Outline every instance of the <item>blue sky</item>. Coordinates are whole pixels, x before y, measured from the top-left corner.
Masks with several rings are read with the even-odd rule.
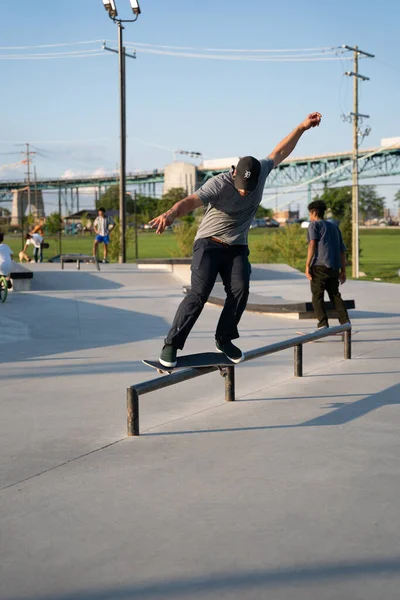
[[[211,158],[251,154],[264,157],[309,111],[318,110],[323,114],[323,124],[303,137],[295,152],[298,156],[348,150],[352,142],[351,125],[340,120],[341,113],[352,111],[352,81],[342,73],[352,65],[347,59],[322,62],[257,62],[212,60],[142,53],[137,45],[138,59],[127,61],[127,119],[128,141],[127,166],[128,170],[160,168],[172,161],[174,149],[196,150]],[[377,59],[360,60],[360,72],[372,78],[360,86],[360,112],[372,115],[368,123],[372,130],[362,147],[379,147],[381,138],[399,136],[400,61],[398,47],[398,25],[400,18],[400,3],[394,0],[369,1],[299,2],[272,3],[265,0],[201,0],[141,0],[142,13],[136,23],[126,24],[125,41],[130,43],[224,49],[296,49],[358,44],[360,48],[375,54]],[[0,136],[0,166],[19,161],[17,142],[29,142],[40,148],[42,156],[34,156],[38,177],[114,170],[118,161],[118,85],[117,56],[106,52],[100,56],[35,60],[0,60],[2,83],[2,128]],[[116,45],[117,28],[109,19],[100,0],[1,0],[0,38],[2,47],[64,43],[107,39],[109,45]],[[101,42],[87,45],[23,50],[0,50],[0,56],[99,49]],[[394,192],[400,187],[400,179],[388,178],[379,189],[391,205]],[[116,0],[120,16],[131,18],[129,0]],[[10,167],[0,169],[0,178],[22,175],[23,169]]]

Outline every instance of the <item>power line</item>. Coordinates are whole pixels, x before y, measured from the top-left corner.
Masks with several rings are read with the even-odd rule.
[[[60,53],[37,55],[33,54],[29,55],[0,55],[0,60],[41,60],[56,59],[60,58],[64,59],[71,58],[85,58],[101,56],[107,56],[104,52],[96,50],[92,51],[88,51],[84,53]]]
[[[89,41],[66,42],[62,43],[48,44],[37,45],[19,46],[0,46],[0,50],[17,50],[34,49],[41,48],[62,47],[80,45],[99,43],[103,43],[103,40],[87,40]]]

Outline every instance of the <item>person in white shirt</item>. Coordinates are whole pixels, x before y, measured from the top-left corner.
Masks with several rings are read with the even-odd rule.
[[[10,277],[12,266],[12,256],[13,258],[12,252],[8,245],[3,243],[4,237],[3,233],[0,233],[0,275],[6,276],[8,287],[10,290],[12,286],[11,282]]]
[[[93,224],[94,231],[96,235],[93,248],[93,256],[97,256],[97,248],[99,243],[103,243],[104,247],[103,256],[104,256],[103,263],[107,263],[108,250],[108,246],[110,238],[110,232],[114,229],[115,225],[114,221],[109,217],[105,215],[105,209],[101,207],[98,210],[98,215]]]
[[[38,262],[39,258],[42,263],[41,256],[41,250],[43,239],[41,235],[37,233],[30,234],[28,232],[25,237],[26,241],[25,245],[20,255],[20,259],[23,258],[29,262],[30,261],[29,257],[26,252],[28,245],[34,245],[34,262]]]

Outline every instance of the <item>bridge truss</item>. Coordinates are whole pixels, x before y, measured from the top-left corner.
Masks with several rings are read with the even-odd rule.
[[[335,154],[330,154],[319,156],[288,159],[271,172],[267,180],[266,188],[284,188],[317,182],[322,185],[333,186],[339,183],[351,180],[352,156],[350,152]],[[400,146],[395,148],[362,150],[359,154],[359,177],[365,179],[400,175]],[[37,190],[65,190],[91,187],[100,192],[110,186],[118,183],[118,177],[114,174],[106,174],[101,176],[85,177],[79,177],[67,179],[39,179],[37,183]],[[135,188],[138,192],[148,196],[158,196],[157,191],[164,182],[164,170],[154,170],[140,173],[127,173],[126,180],[128,185]],[[12,190],[20,190],[26,187],[26,181],[17,180],[13,181],[0,181],[0,201],[10,201]],[[208,170],[198,167],[198,184],[200,185],[213,176],[226,170]]]

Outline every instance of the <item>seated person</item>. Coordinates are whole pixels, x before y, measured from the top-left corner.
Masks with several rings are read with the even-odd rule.
[[[12,289],[12,284],[10,278],[11,271],[12,267],[12,252],[8,245],[3,243],[4,237],[3,233],[0,233],[0,274],[7,278],[7,283],[8,289]]]

